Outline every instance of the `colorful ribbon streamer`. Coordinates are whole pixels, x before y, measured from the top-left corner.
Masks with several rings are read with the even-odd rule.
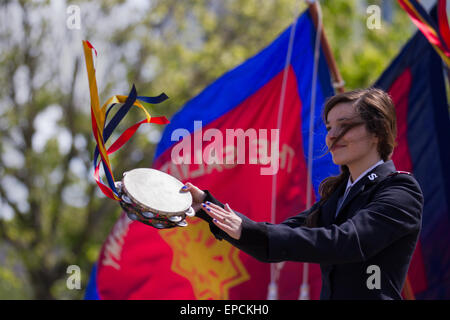
[[[97,57],[97,52],[93,46],[87,41],[83,41],[83,46],[89,82],[91,105],[91,117],[93,134],[97,145],[94,154],[93,167],[94,165],[94,177],[99,187],[106,196],[114,200],[120,200],[117,190],[115,186],[115,181],[110,162],[109,155],[120,149],[134,134],[143,123],[166,124],[170,122],[163,116],[157,117],[151,117],[145,108],[139,101],[141,101],[152,104],[157,104],[164,101],[168,98],[164,93],[154,97],[138,96],[134,84],[128,96],[116,95],[108,99],[104,105],[100,108],[92,51],[93,49]],[[133,106],[137,106],[144,111],[146,118],[125,130],[107,150],[105,145],[108,140],[115,129]],[[106,125],[106,121],[111,110],[118,104],[122,104],[117,112]],[[100,165],[102,163],[108,185],[104,185],[99,173]],[[98,160],[100,155],[100,163]]]
[[[414,23],[424,35],[432,45],[436,51],[441,57],[447,67],[450,67],[450,31],[446,11],[446,0],[438,0],[438,24],[435,23],[431,17],[417,0],[398,0],[400,5],[408,14]]]

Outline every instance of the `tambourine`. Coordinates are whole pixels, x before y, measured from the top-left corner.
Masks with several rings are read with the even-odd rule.
[[[170,228],[178,226],[184,227],[189,224],[184,220],[188,216],[192,217],[196,214],[192,206],[192,195],[188,192],[180,191],[184,184],[174,177],[164,172],[158,170],[146,168],[137,168],[124,173],[122,181],[116,182],[116,188],[118,189],[120,198],[120,204],[130,219],[141,222],[159,229]]]

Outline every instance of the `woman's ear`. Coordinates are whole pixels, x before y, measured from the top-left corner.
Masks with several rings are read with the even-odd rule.
[[[373,143],[377,145],[379,144],[379,137],[375,134],[373,134],[372,139]]]

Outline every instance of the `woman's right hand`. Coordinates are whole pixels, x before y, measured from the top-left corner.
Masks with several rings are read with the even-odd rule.
[[[191,194],[193,199],[192,206],[192,207],[195,211],[196,212],[201,209],[201,205],[204,201],[206,197],[206,193],[197,187],[192,184],[188,182],[182,187],[181,191],[185,191],[183,192],[189,191]]]

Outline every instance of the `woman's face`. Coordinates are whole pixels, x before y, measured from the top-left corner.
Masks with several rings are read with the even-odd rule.
[[[337,143],[330,151],[331,151],[333,162],[338,165],[350,165],[359,162],[363,162],[367,159],[373,159],[374,156],[377,156],[377,150],[378,138],[373,134],[368,132],[365,125],[362,124],[350,129]],[[327,133],[326,140],[327,147],[330,148],[332,144],[340,134],[343,125],[362,120],[356,111],[354,105],[350,102],[345,103],[339,103],[336,105],[328,112],[326,122]]]

